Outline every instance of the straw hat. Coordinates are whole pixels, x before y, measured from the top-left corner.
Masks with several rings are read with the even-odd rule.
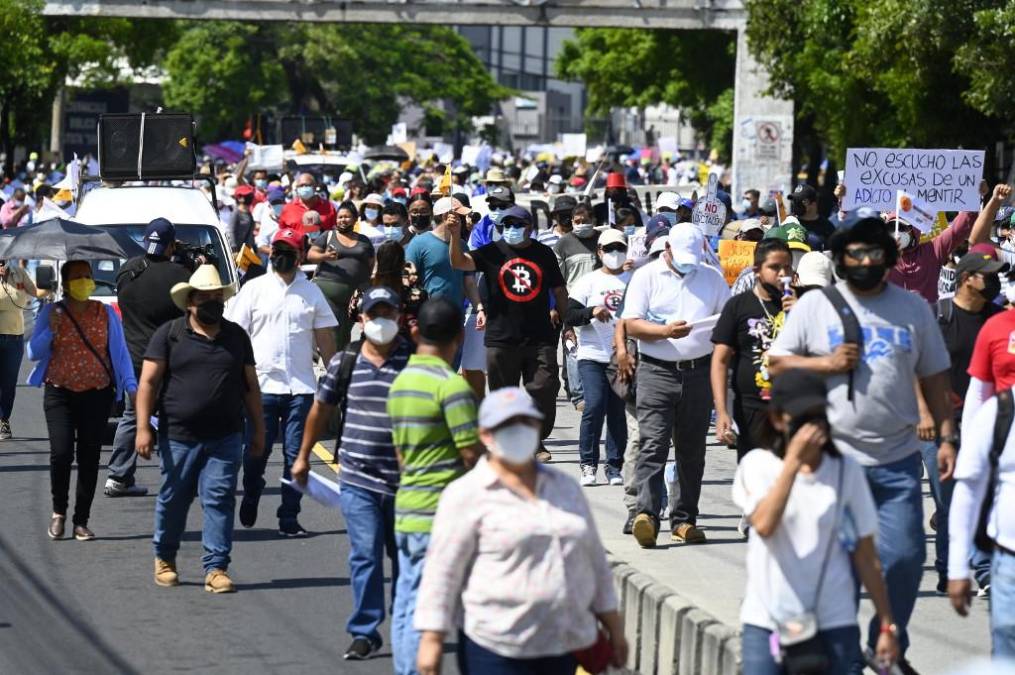
[[[171,297],[175,305],[186,312],[189,297],[192,291],[210,291],[223,290],[224,301],[230,299],[235,293],[234,287],[230,284],[223,284],[217,269],[214,265],[205,264],[198,267],[188,282],[178,283],[171,288]]]

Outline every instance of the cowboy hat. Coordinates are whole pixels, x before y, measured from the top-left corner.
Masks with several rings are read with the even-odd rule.
[[[217,269],[214,265],[205,264],[198,267],[187,282],[178,283],[171,288],[171,297],[175,305],[182,310],[186,311],[190,294],[194,291],[223,291],[223,300],[227,300],[235,294],[235,290],[232,284],[223,284]]]
[[[487,171],[484,183],[489,184],[503,184],[510,183],[511,179],[505,176],[502,170],[496,167],[493,167]]]

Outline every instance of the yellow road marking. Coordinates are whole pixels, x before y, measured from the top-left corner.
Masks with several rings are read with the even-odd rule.
[[[320,459],[330,468],[336,473],[339,473],[340,469],[339,464],[333,460],[333,453],[325,448],[322,444],[318,442],[313,447],[313,453]]]

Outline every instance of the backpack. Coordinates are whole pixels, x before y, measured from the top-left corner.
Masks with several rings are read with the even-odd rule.
[[[987,533],[987,524],[993,507],[994,495],[997,487],[999,459],[1005,447],[1015,416],[1015,408],[1011,389],[1006,389],[997,393],[996,397],[998,407],[994,426],[992,446],[988,457],[989,461],[989,476],[987,488],[980,510],[974,537],[974,541],[978,549],[989,553],[994,549],[995,543]]]
[[[939,325],[944,326],[949,325],[954,314],[954,302],[952,297],[945,298],[939,298],[937,302],[937,317]]]
[[[342,351],[338,353],[339,363],[335,387],[341,398],[337,407],[335,421],[335,443],[332,462],[338,463],[340,446],[345,423],[347,404],[347,395],[356,361],[362,347],[363,339],[351,343]]]
[[[837,287],[833,285],[822,288],[822,292],[832,305],[839,316],[842,323],[844,344],[856,344],[862,356],[863,352],[863,338],[859,320]],[[848,400],[853,401],[855,369],[850,371],[848,378]]]

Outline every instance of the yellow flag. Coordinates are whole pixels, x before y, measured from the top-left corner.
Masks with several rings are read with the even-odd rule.
[[[292,144],[291,148],[298,154],[306,154],[307,150],[303,143],[302,143],[300,139],[296,139]]]
[[[450,163],[446,166],[446,170],[439,183],[438,190],[443,196],[450,196],[452,183],[452,171]]]

